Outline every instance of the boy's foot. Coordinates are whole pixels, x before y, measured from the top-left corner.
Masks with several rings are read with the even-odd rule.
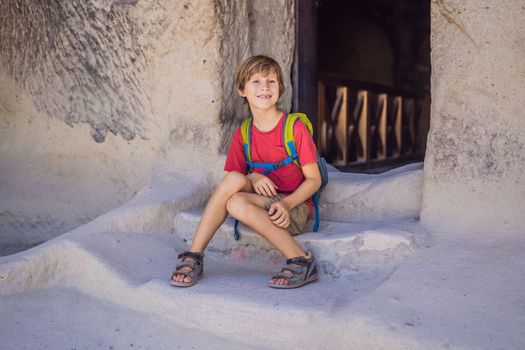
[[[176,267],[176,269],[173,273],[169,284],[176,286],[181,287],[188,287],[194,285],[202,274],[203,270],[203,261],[204,255],[200,253],[184,252],[177,257],[182,260]]]
[[[297,288],[314,281],[318,278],[318,274],[316,268],[313,256],[308,252],[306,256],[293,258],[286,261],[286,265],[281,270],[281,272],[273,276],[267,285],[274,288],[286,289]]]
[[[272,277],[269,281],[269,285],[284,285],[288,284],[288,280],[284,278],[278,278]],[[285,274],[292,278],[293,274],[290,270],[282,268],[281,274]]]
[[[182,273],[183,272],[188,272],[192,270],[189,266],[185,266],[180,269],[180,270],[173,272],[172,278],[171,280],[175,282],[180,282],[189,283],[193,280],[192,279],[191,277],[187,275]],[[194,260],[190,258],[186,258],[181,261],[184,262],[188,260]]]

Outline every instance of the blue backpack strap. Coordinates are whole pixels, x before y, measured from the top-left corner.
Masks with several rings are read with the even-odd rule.
[[[315,211],[315,222],[313,226],[313,231],[316,232],[318,231],[320,222],[319,205],[319,200],[320,194],[318,190],[312,197],[313,202]]]
[[[265,169],[263,172],[264,175],[266,175],[273,170],[275,170],[275,166],[274,163],[263,163],[251,162],[247,162],[248,165],[251,170],[255,169],[253,168],[258,168]]]
[[[290,151],[290,156],[293,160],[294,161],[298,161],[298,153],[297,153],[294,141],[289,141],[288,144],[288,148]]]
[[[265,163],[249,162],[249,166],[252,168],[257,168],[264,169],[263,174],[265,175],[272,171],[277,170],[293,162],[294,159],[292,157],[288,157],[286,158],[281,160],[281,161],[274,163]]]
[[[240,233],[238,229],[239,224],[239,220],[235,220],[234,225],[234,238],[237,242],[240,238]]]

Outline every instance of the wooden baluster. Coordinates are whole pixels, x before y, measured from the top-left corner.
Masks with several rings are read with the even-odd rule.
[[[402,90],[381,86],[360,84],[340,77],[328,77],[319,82],[318,105],[319,118],[318,123],[318,140],[320,152],[330,159],[331,163],[342,166],[354,165],[362,169],[364,164],[368,168],[410,159],[421,154],[421,145],[425,146],[419,139],[418,123],[421,112],[421,100],[408,92],[404,97]]]
[[[403,98],[400,96],[396,96],[394,99],[394,121],[393,119],[394,124],[395,140],[395,145],[393,151],[393,157],[398,158],[401,156],[402,146],[403,146],[402,141],[402,108]]]
[[[361,146],[360,148],[361,152],[358,153],[357,158],[358,163],[369,163],[370,153],[369,137],[370,133],[369,120],[368,95],[368,91],[364,90],[360,90],[358,93],[358,101],[360,101],[361,108],[357,115],[356,114],[358,129],[358,140]]]
[[[348,162],[349,144],[350,136],[347,132],[348,127],[349,123],[348,116],[348,88],[345,86],[337,86],[337,99],[336,101],[340,102],[339,105],[337,117],[336,135],[337,145],[339,149],[338,156],[336,161],[338,165],[346,165]],[[334,108],[334,112],[336,111]]]
[[[348,163],[358,163],[358,159],[359,155],[362,150],[360,141],[359,136],[359,124],[360,120],[359,117],[361,112],[362,104],[362,98],[359,98],[358,92],[351,92],[348,103],[351,114],[348,118],[347,134],[349,138],[348,143]]]
[[[383,160],[387,158],[387,111],[388,101],[387,94],[383,93],[378,95],[378,114],[377,125],[380,144],[380,147],[377,147],[377,160]]]

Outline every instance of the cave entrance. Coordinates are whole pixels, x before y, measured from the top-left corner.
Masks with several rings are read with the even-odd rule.
[[[312,119],[318,149],[329,163],[344,171],[380,172],[404,164],[423,161],[430,117],[430,0],[362,0],[348,1],[326,0],[296,0],[296,43],[293,73],[293,110],[306,112]]]

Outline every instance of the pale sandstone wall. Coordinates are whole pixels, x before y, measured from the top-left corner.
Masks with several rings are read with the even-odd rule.
[[[289,78],[293,51],[293,1],[246,1],[98,0],[46,1],[15,0],[0,2],[0,240],[3,245],[30,245],[50,238],[88,221],[129,199],[146,184],[154,167],[174,168],[206,165],[216,172],[221,172],[221,154],[243,113],[240,100],[233,89],[233,73],[239,62],[251,54],[267,53],[281,60],[290,92]],[[271,42],[271,33],[280,33],[281,41]],[[285,106],[290,106],[290,93],[282,99]]]
[[[424,194],[421,218],[426,227],[464,233],[519,231],[525,230],[525,108],[525,0],[502,1],[476,0],[439,1],[432,1],[432,106],[431,125],[425,162]]]
[[[294,25],[293,0],[250,0],[246,1],[238,0],[222,1],[216,0],[216,16],[223,30],[220,45],[219,56],[223,58],[221,75],[222,89],[224,96],[221,106],[222,141],[220,149],[224,152],[227,148],[232,134],[241,121],[243,117],[248,115],[247,109],[243,106],[234,86],[234,77],[237,66],[247,57],[260,54],[269,55],[278,61],[282,65],[286,91],[279,101],[279,106],[287,112],[291,107],[292,90],[291,85],[291,71],[295,42]]]

